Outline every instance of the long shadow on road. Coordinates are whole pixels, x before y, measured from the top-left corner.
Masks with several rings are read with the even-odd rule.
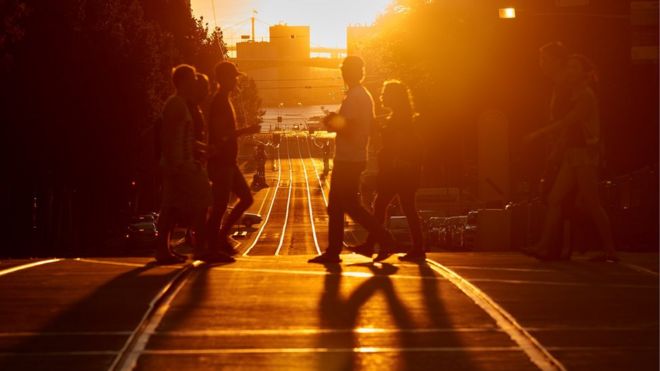
[[[153,264],[141,267],[119,274],[97,288],[90,294],[80,299],[61,313],[57,314],[33,336],[28,337],[12,344],[5,344],[5,356],[0,359],[0,369],[5,370],[29,369],[34,370],[76,370],[107,369],[116,355],[112,352],[118,352],[128,338],[128,334],[137,326],[159,288],[177,272],[175,270],[159,275],[143,274],[154,268]],[[88,283],[75,281],[72,274],[72,286],[53,288],[60,291],[63,298],[76,291],[78,285],[83,286]],[[48,310],[48,303],[44,303],[44,307],[37,310]]]
[[[411,370],[432,368],[441,370],[443,365],[428,363],[436,361],[425,352],[417,352],[413,350],[424,348],[419,344],[424,342],[414,330],[419,329],[406,305],[397,294],[391,276],[398,272],[398,267],[385,263],[378,265],[368,263],[351,265],[367,267],[373,275],[357,287],[344,299],[341,293],[342,270],[340,265],[326,265],[327,274],[325,278],[324,287],[319,303],[320,330],[316,347],[329,350],[319,352],[317,369],[342,371],[366,368]],[[387,352],[382,356],[377,353],[369,353],[370,343],[365,338],[358,342],[358,336],[363,336],[362,331],[357,330],[358,320],[363,306],[378,293],[382,293],[396,328],[392,333],[397,337],[395,348],[399,348],[399,353]],[[423,299],[426,313],[429,317],[429,321],[437,328],[447,327],[449,322],[438,295],[437,279],[427,279],[434,276],[433,270],[422,264],[420,268]],[[450,370],[452,365],[461,365],[461,368],[472,369],[468,355],[457,351],[452,357],[451,364],[446,365]],[[442,334],[448,342],[457,344],[460,340],[455,338],[451,331]],[[392,339],[384,339],[389,345]],[[323,330],[340,330],[335,332]]]

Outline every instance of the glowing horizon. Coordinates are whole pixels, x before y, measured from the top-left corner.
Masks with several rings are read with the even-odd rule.
[[[257,10],[255,32],[257,41],[268,40],[268,26],[283,23],[291,25],[306,25],[310,26],[312,46],[336,48],[346,48],[346,27],[353,24],[365,25],[372,24],[385,9],[393,0],[251,0],[243,1],[221,0],[190,0],[195,17],[203,16],[212,28],[216,20],[219,27],[223,30],[227,44],[232,45],[239,41],[241,35],[250,35],[250,19],[253,10]],[[213,3],[214,1],[216,13],[214,18]]]

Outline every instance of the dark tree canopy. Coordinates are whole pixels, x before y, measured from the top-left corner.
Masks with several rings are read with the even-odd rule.
[[[4,250],[0,255],[26,254],[45,253],[80,253],[81,246],[98,251],[100,242],[116,233],[125,214],[154,208],[155,200],[136,195],[153,193],[156,162],[154,157],[152,128],[160,113],[162,103],[172,91],[169,74],[173,65],[189,62],[208,74],[216,62],[227,57],[221,29],[209,30],[203,19],[194,19],[187,0],[65,0],[51,1],[29,0],[8,0],[0,3],[2,30],[0,34],[0,80],[2,84],[0,103],[3,120],[6,179],[3,183],[2,206],[7,211],[12,250]]]

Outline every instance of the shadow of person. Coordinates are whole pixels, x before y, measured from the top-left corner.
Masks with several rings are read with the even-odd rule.
[[[319,301],[319,307],[320,329],[317,344],[321,350],[318,357],[318,369],[329,370],[353,370],[356,366],[356,356],[361,350],[357,342],[356,333],[357,322],[362,306],[379,291],[383,293],[390,312],[398,329],[412,329],[414,325],[405,307],[397,295],[390,277],[398,271],[398,267],[385,263],[378,264],[368,263],[366,264],[356,264],[351,266],[363,266],[369,269],[372,275],[355,289],[344,299],[341,294],[341,281],[344,274],[339,265],[326,265],[326,273],[323,291]],[[405,331],[398,331],[400,347],[405,348],[412,340],[409,333]],[[409,361],[404,351],[404,366]]]
[[[28,369],[34,370],[43,369],[93,369],[97,367],[108,368],[115,356],[111,354],[87,359],[87,364],[68,361],[62,357],[51,357],[47,358],[28,355],[32,353],[46,353],[56,351],[88,350],[107,349],[118,350],[123,346],[132,330],[138,325],[155,294],[177,271],[173,270],[163,274],[144,274],[155,267],[154,263],[121,273],[95,288],[92,292],[73,303],[65,310],[55,316],[42,327],[34,331],[40,334],[62,334],[55,336],[33,336],[9,345],[5,351],[9,354],[0,360],[0,369],[5,370]],[[99,335],[83,337],[68,335],[78,333],[99,334],[117,332],[117,335]],[[74,293],[85,285],[73,284],[70,290]],[[70,295],[63,291],[62,295]],[[66,362],[66,368],[62,363]]]
[[[212,276],[212,268],[230,265],[233,263],[204,263],[194,269],[184,288],[178,294],[170,309],[157,330],[162,331],[191,330],[197,330],[208,329],[207,327],[199,328],[193,328],[193,326],[200,326],[199,318],[197,315],[201,309],[202,312],[208,308],[207,303],[212,303],[212,296],[218,294],[217,287],[218,283],[217,276],[215,281]]]
[[[433,329],[453,329],[456,325],[454,324],[450,315],[447,311],[440,298],[440,290],[438,282],[442,282],[435,271],[425,263],[420,263],[418,266],[421,284],[421,288],[426,316],[429,322],[427,326]],[[474,364],[473,360],[467,352],[457,352],[448,357],[443,357],[435,360],[433,365],[439,369],[463,369],[467,370],[478,369]],[[435,342],[439,341],[452,347],[458,348],[462,348],[463,342],[457,332],[451,331],[443,331],[434,336]],[[419,360],[410,364],[419,364],[421,360]]]

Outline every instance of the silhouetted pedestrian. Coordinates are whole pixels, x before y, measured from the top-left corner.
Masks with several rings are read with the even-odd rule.
[[[400,260],[420,262],[425,260],[425,254],[422,228],[415,202],[415,195],[418,188],[421,175],[422,151],[415,124],[416,119],[411,98],[408,89],[402,82],[392,80],[384,83],[381,97],[382,105],[391,111],[379,128],[382,145],[378,155],[377,194],[374,204],[374,217],[382,224],[385,220],[388,207],[396,195],[399,199],[400,204],[407,219],[412,239],[412,247],[406,255],[399,257]],[[365,243],[353,249],[364,254],[369,254],[373,252],[376,238],[370,234]]]
[[[570,109],[566,115],[558,118],[549,125],[531,134],[526,140],[531,141],[557,133],[556,154],[560,161],[560,166],[547,199],[548,209],[540,242],[532,249],[538,257],[545,260],[557,258],[556,254],[552,254],[550,245],[553,234],[558,230],[561,219],[563,201],[570,195],[572,191],[576,191],[578,199],[594,222],[600,236],[605,252],[602,256],[598,256],[595,260],[614,262],[618,261],[614,245],[609,219],[600,201],[598,193],[598,169],[600,149],[600,128],[598,104],[596,96],[590,85],[595,81],[595,68],[587,58],[581,55],[568,56],[563,73],[564,81],[570,93]]]
[[[308,261],[312,263],[336,263],[341,262],[339,255],[343,247],[344,227],[344,214],[350,215],[352,219],[364,227],[372,234],[380,246],[380,251],[375,260],[380,261],[390,256],[394,241],[392,237],[372,215],[362,207],[359,198],[360,173],[364,170],[366,161],[366,149],[371,127],[374,119],[374,105],[372,97],[362,83],[364,76],[364,63],[361,58],[354,56],[348,56],[342,63],[341,70],[344,81],[348,88],[346,95],[338,114],[330,114],[323,120],[328,130],[337,132],[335,143],[335,155],[331,178],[328,211],[329,219],[328,247],[323,254]]]
[[[198,89],[194,67],[187,65],[180,65],[173,69],[172,78],[176,91],[165,103],[162,115],[161,141],[162,145],[161,158],[161,165],[163,172],[163,198],[158,223],[159,236],[155,256],[158,263],[167,264],[183,262],[186,258],[173,252],[170,246],[170,236],[178,220],[192,226],[198,242],[194,244],[194,253],[198,258],[202,257],[205,238],[205,223],[207,210],[211,200],[208,177],[202,165],[195,160],[194,152],[197,147],[193,119],[187,103],[196,101]]]
[[[256,172],[253,181],[253,187],[260,188],[265,187],[269,187],[266,181],[265,170],[265,166],[267,159],[266,147],[264,143],[259,143],[255,148],[255,154]]]
[[[325,139],[319,144],[315,138],[312,139],[315,146],[320,149],[322,154],[323,168],[321,179],[325,179],[328,175],[330,171],[330,158],[332,153],[332,149],[331,144],[329,139]]]
[[[213,203],[208,223],[209,229],[209,248],[215,252],[233,255],[236,251],[229,240],[229,234],[233,226],[253,203],[253,197],[250,189],[237,163],[238,145],[238,138],[243,135],[256,133],[260,131],[260,125],[255,125],[241,129],[236,129],[236,116],[229,96],[235,89],[237,85],[237,78],[242,75],[233,63],[226,61],[222,61],[215,66],[215,79],[219,85],[219,89],[214,96],[211,105],[209,119],[209,143],[211,148],[208,166],[209,175],[212,182]],[[221,222],[228,206],[231,193],[236,195],[239,201],[224,220],[221,227]]]

